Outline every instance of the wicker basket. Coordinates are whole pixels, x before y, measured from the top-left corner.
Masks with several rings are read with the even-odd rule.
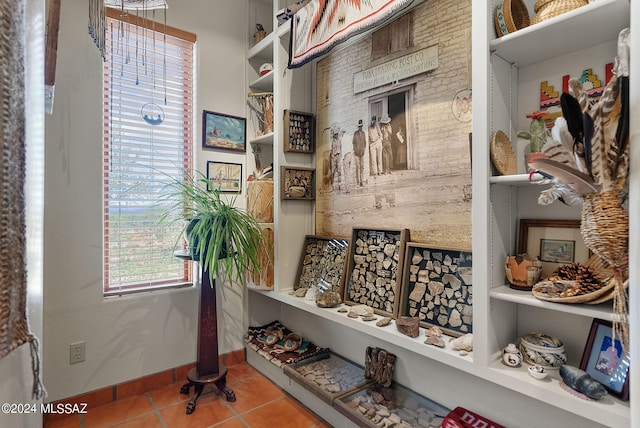
[[[581,226],[581,234],[586,245],[590,249],[610,265],[615,268],[623,269],[628,263],[627,253],[628,249],[628,215],[621,205],[618,196],[612,192],[604,192],[586,195],[583,202]]]
[[[526,27],[530,25],[530,18],[525,4],[523,0],[505,0],[500,4],[498,5],[494,11],[494,21],[497,37],[501,37]]]
[[[577,8],[588,4],[588,0],[538,0],[534,6],[534,11],[536,14],[531,24],[536,24]]]

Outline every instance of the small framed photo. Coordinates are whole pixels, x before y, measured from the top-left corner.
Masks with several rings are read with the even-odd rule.
[[[446,334],[457,337],[467,333],[472,333],[472,308],[473,292],[472,281],[472,252],[468,249],[454,249],[436,248],[429,245],[414,243],[407,243],[406,248],[400,310],[399,315],[419,317],[421,327],[439,326]]]
[[[348,254],[349,240],[347,239],[332,237],[324,237],[307,235],[305,239],[297,276],[297,281],[294,285],[294,289],[316,287],[318,292],[334,291],[340,293],[344,279]]]
[[[347,273],[345,281],[343,301],[347,304],[352,305],[364,304],[373,308],[374,312],[384,316],[396,318],[398,313],[401,291],[403,268],[403,258],[405,254],[405,245],[409,238],[409,229],[372,229],[354,228],[352,234]]]
[[[590,252],[583,240],[580,231],[581,220],[555,220],[521,219],[519,224],[517,254],[527,253],[530,258],[538,258],[542,263],[542,277],[549,277],[561,264],[580,263],[586,263],[590,256]]]
[[[311,168],[281,166],[281,200],[315,200],[315,169]]]
[[[314,118],[313,114],[291,110],[284,110],[284,152],[310,153],[314,153]]]
[[[212,185],[221,192],[232,193],[241,193],[242,189],[242,164],[208,161],[207,164],[207,178]],[[211,191],[210,187],[208,190]]]
[[[580,365],[580,368],[590,375],[594,379],[599,382],[613,395],[625,401],[629,399],[629,379],[630,357],[628,353],[624,353],[622,344],[617,338],[614,343],[612,332],[612,323],[608,321],[598,319],[594,319],[592,323],[588,338]]]
[[[217,149],[244,152],[246,151],[246,120],[245,118],[204,110],[202,122],[202,145],[203,149]]]

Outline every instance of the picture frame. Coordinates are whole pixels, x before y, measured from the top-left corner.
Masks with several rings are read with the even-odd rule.
[[[613,343],[612,326],[612,322],[599,319],[593,319],[586,345],[583,354],[580,365],[580,369],[586,372],[595,380],[599,382],[608,390],[610,394],[626,402],[629,398],[629,380],[630,358],[628,353],[623,356],[623,348],[621,342],[617,339]]]
[[[315,168],[309,168],[297,167],[281,166],[281,200],[315,200]]]
[[[246,152],[246,119],[242,117],[204,110],[203,109],[202,126],[202,149],[217,149],[238,152]]]
[[[218,190],[223,193],[242,193],[242,164],[212,161],[207,161],[206,177],[211,183],[215,184]],[[212,191],[209,185],[207,191]]]
[[[406,243],[409,239],[409,229],[379,229],[353,228],[352,232],[347,273],[345,280],[343,299],[344,303],[351,305],[365,304],[373,308],[375,313],[393,318],[397,318],[400,299],[403,269],[403,261]]]
[[[349,243],[349,239],[333,237],[326,237],[311,235],[307,235],[303,246],[294,289],[316,286],[319,293],[329,291],[341,293],[347,266]]]
[[[406,247],[402,288],[401,291],[399,315],[418,317],[420,321],[420,326],[427,328],[434,326],[441,328],[443,332],[451,336],[458,337],[467,333],[472,333],[472,302],[473,298],[472,277],[472,254],[470,249],[440,248],[429,245],[409,242]]]
[[[284,134],[283,148],[284,152],[305,153],[313,154],[315,149],[314,140],[314,114],[286,109],[284,112],[283,126]]]
[[[531,258],[539,258],[542,264],[542,277],[550,277],[560,265],[571,263],[586,263],[591,254],[583,240],[580,231],[581,220],[561,220],[521,219],[519,223],[517,250],[517,254],[525,253]]]

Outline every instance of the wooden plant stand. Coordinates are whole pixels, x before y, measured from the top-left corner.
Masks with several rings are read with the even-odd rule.
[[[189,394],[190,387],[194,386],[194,395],[187,404],[186,413],[191,415],[195,410],[197,401],[202,394],[204,387],[211,384],[215,385],[220,392],[224,393],[228,402],[236,402],[235,393],[226,387],[226,381],[227,369],[224,365],[219,363],[217,321],[216,293],[215,282],[210,282],[208,273],[202,268],[201,272],[200,301],[198,323],[198,352],[196,366],[187,373],[187,383],[180,388],[180,394]]]

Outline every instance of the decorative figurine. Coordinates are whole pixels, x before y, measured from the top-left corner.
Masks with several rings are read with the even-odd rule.
[[[266,32],[263,27],[262,24],[258,23],[256,25],[256,31],[254,34],[255,43],[257,44],[258,43],[266,37]]]
[[[504,349],[502,359],[505,364],[511,367],[517,367],[521,365],[522,359],[522,355],[518,349],[513,343],[509,343]]]

